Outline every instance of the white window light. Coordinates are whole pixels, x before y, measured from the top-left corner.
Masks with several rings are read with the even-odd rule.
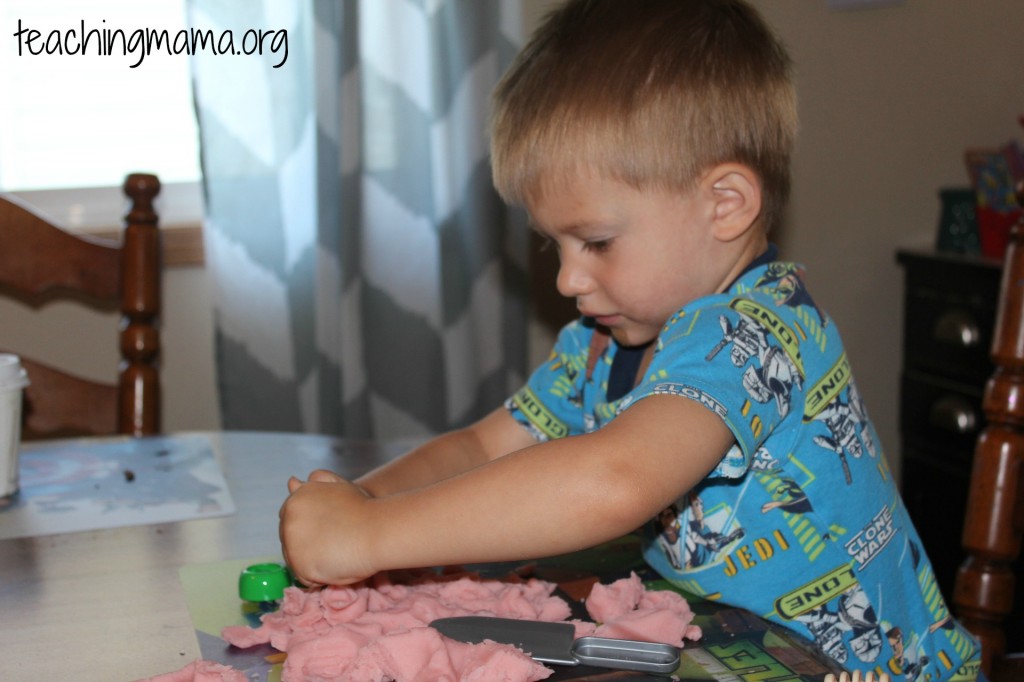
[[[0,5],[0,169],[0,190],[14,193],[71,229],[116,227],[125,204],[120,188],[127,172],[152,172],[159,176],[163,185],[159,206],[163,226],[199,223],[202,213],[197,132],[193,107],[188,55],[155,51],[143,56],[103,47],[111,32],[121,29],[129,38],[134,31],[167,31],[171,36],[186,27],[184,0],[4,0]]]

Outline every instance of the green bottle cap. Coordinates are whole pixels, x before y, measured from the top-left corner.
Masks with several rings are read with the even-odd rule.
[[[283,596],[285,588],[292,585],[292,578],[287,568],[279,563],[262,563],[251,565],[242,571],[239,578],[239,595],[242,600],[252,602],[270,602],[280,600]]]

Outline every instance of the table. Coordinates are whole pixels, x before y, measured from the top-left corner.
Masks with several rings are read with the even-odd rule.
[[[61,680],[123,682],[176,670],[202,655],[178,572],[182,567],[279,555],[278,511],[287,494],[286,479],[324,467],[351,479],[409,450],[413,441],[380,443],[295,434],[236,432],[195,433],[209,439],[221,465],[237,512],[231,516],[24,538],[0,540],[0,678],[6,682]],[[698,614],[702,610],[748,634],[742,637],[705,627],[704,646],[715,655],[707,665],[728,666],[731,660],[742,666],[762,665],[782,671],[799,671],[808,676],[768,675],[769,679],[822,680],[827,672],[838,672],[834,665],[752,614],[708,602],[692,603]],[[638,674],[607,673],[583,677],[564,668],[550,679],[650,679]],[[571,572],[571,555],[564,564],[542,563]],[[27,444],[25,448],[54,446],[53,442],[39,446]]]
[[[286,482],[289,475],[303,476],[315,468],[327,468],[353,478],[406,451],[411,444],[400,442],[384,444],[343,440],[314,435],[237,432],[206,432],[218,453],[237,511],[234,515],[188,522],[131,527],[0,541],[0,679],[10,682],[53,680],[123,682],[178,669],[201,655],[178,575],[182,565],[279,554],[278,510],[287,495]]]

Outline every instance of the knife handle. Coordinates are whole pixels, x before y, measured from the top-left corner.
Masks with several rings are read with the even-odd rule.
[[[680,663],[680,652],[678,648],[667,644],[605,638],[593,636],[577,638],[572,645],[572,654],[580,664],[615,669],[668,674],[676,671]]]

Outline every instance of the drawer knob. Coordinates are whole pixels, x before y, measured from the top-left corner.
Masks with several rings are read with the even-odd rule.
[[[978,425],[978,418],[972,406],[964,399],[954,396],[944,396],[933,403],[929,415],[930,424],[939,429],[961,435],[966,435],[975,431]]]
[[[937,341],[950,345],[966,348],[970,348],[980,345],[980,331],[977,323],[971,315],[961,310],[952,310],[945,313],[937,320],[933,332],[933,338]]]

